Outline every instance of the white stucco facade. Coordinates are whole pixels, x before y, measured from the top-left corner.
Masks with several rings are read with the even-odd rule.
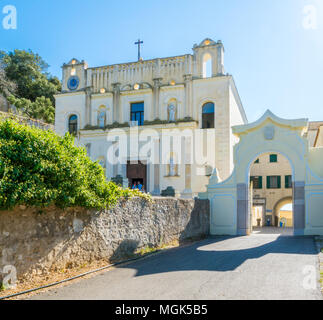
[[[84,62],[73,59],[63,66],[63,82],[61,94],[56,95],[56,111],[55,126],[56,132],[62,135],[69,131],[69,120],[72,114],[77,116],[77,139],[79,144],[87,147],[90,158],[103,162],[108,180],[120,175],[125,179],[129,176],[128,161],[140,160],[146,164],[146,190],[154,194],[159,194],[168,187],[174,187],[177,196],[191,197],[206,190],[210,175],[215,167],[222,179],[228,178],[233,169],[233,147],[237,140],[231,130],[231,126],[246,124],[247,120],[233,77],[224,71],[224,49],[221,41],[216,42],[210,39],[206,39],[198,45],[194,45],[193,53],[175,57],[150,60],[91,68]],[[110,164],[108,153],[115,142],[109,141],[112,135],[126,135],[128,151],[122,163]],[[158,162],[149,163],[147,153],[129,149],[138,143],[139,149],[144,148],[148,141],[135,141],[146,136],[150,129],[155,144],[152,148],[160,151]],[[185,142],[181,150],[174,147],[170,150],[163,149],[162,137],[169,134],[175,138],[189,134],[192,131],[195,138]],[[131,112],[133,103],[141,103],[144,107],[144,124],[139,126],[133,126]],[[209,103],[214,104],[214,127],[207,129],[203,127],[203,107]],[[174,168],[177,174],[169,176],[170,158],[178,160]],[[212,62],[211,75],[206,77],[205,63],[210,58]],[[175,123],[169,121],[169,105],[175,107]],[[203,156],[203,161],[195,161],[195,153]],[[103,120],[101,114],[105,115],[104,128],[99,127]],[[203,138],[201,132],[205,135],[209,133],[209,139]],[[188,158],[194,159],[189,163]],[[202,129],[198,136],[198,129]]]
[[[309,123],[307,119],[288,120],[279,118],[268,111],[258,121],[245,125],[233,127],[233,133],[240,139],[234,148],[234,172],[225,182],[218,179],[216,172],[212,175],[206,193],[200,194],[200,198],[209,198],[211,203],[211,235],[243,235],[250,234],[251,230],[250,169],[256,159],[267,153],[275,153],[283,155],[289,161],[292,173],[293,193],[294,235],[323,235],[323,216],[322,212],[323,202],[323,167],[322,163],[323,153],[323,148],[311,148],[306,137]]]

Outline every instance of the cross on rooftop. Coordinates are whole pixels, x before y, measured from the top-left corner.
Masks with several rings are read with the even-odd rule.
[[[138,61],[140,61],[141,57],[141,44],[145,43],[139,39],[137,40],[139,41],[135,42],[135,45],[138,45]]]

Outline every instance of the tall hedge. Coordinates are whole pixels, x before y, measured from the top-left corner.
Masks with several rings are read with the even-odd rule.
[[[73,137],[67,134],[64,138],[51,131],[45,131],[35,128],[19,124],[13,120],[6,120],[0,123],[0,209],[9,209],[21,204],[29,206],[45,207],[53,204],[61,208],[78,206],[88,208],[105,208],[115,204],[120,197],[143,196],[137,191],[125,190],[111,182],[107,182],[102,167],[97,163],[90,160],[85,149],[75,146]]]

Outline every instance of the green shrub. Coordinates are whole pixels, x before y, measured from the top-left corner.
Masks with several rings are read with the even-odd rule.
[[[116,204],[119,198],[124,197],[128,198],[134,196],[149,197],[137,191],[125,190],[111,182],[107,182],[102,167],[96,162],[91,161],[87,154],[85,149],[75,146],[73,137],[68,134],[63,138],[51,131],[45,131],[19,124],[13,120],[8,119],[0,123],[0,209],[4,210],[9,209],[21,204],[29,206],[43,207],[55,205],[61,208],[78,206],[88,208],[106,208]]]

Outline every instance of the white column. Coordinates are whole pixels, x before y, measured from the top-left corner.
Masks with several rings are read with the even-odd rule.
[[[159,196],[161,192],[160,187],[160,167],[161,163],[160,146],[160,139],[156,139],[155,141],[154,139],[154,154],[153,173],[153,189],[152,194],[156,196]]]
[[[92,114],[91,97],[91,88],[87,88],[85,89],[86,97],[86,109],[85,116],[86,118],[84,122],[84,126],[89,125],[91,125],[92,121]]]
[[[192,138],[187,137],[185,138],[184,149],[184,153],[183,151],[184,156],[182,159],[182,163],[183,163],[185,171],[185,179],[184,177],[185,185],[185,189],[180,197],[185,198],[192,198],[192,169],[191,156],[192,158],[191,151],[191,146],[192,142],[191,140]]]
[[[192,75],[184,75],[185,87],[185,108],[184,113],[185,117],[192,117],[193,119],[192,101]]]
[[[160,94],[161,78],[156,78],[152,80],[154,80],[153,97],[153,106],[154,110],[153,114],[154,120],[157,118],[161,119],[160,102]]]
[[[107,175],[109,180],[110,180],[116,176],[114,173],[114,167],[113,163],[111,163],[109,162],[109,158],[107,158]],[[109,147],[110,148],[112,144],[110,144]]]
[[[121,118],[120,113],[121,115],[120,108],[120,83],[115,83],[111,84],[113,85],[113,123],[116,122],[120,122]]]

